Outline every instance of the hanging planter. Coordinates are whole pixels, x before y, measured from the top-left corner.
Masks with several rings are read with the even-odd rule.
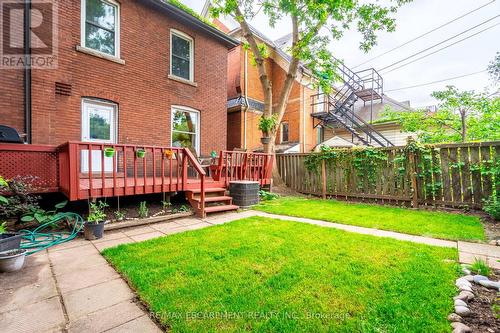
[[[140,149],[136,151],[136,156],[139,158],[144,158],[146,154],[146,151],[144,149]]]
[[[271,138],[269,137],[262,137],[261,139],[261,143],[264,144],[269,144],[271,142]]]
[[[116,149],[112,148],[109,147],[104,149],[104,153],[106,157],[113,157],[115,154],[115,150]]]

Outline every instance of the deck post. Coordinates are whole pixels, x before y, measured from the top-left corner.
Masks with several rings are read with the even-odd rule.
[[[184,148],[183,154],[182,165],[182,188],[184,191],[187,183],[188,175],[188,157],[186,151],[187,148]]]

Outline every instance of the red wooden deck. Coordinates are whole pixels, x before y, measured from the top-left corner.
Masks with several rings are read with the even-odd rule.
[[[202,166],[188,149],[175,147],[163,147],[136,145],[106,144],[83,142],[69,142],[60,146],[9,144],[0,144],[0,175],[8,179],[18,176],[25,177],[32,177],[36,192],[62,192],[71,200],[79,200],[93,198],[195,190],[199,190],[203,209],[206,188],[226,187],[231,180],[250,180],[259,181],[261,185],[271,184],[271,173],[274,157],[266,154],[228,151],[221,151],[218,157],[211,159],[209,164]],[[105,148],[114,148],[114,157],[106,157]],[[144,150],[144,157],[137,155],[139,150]]]

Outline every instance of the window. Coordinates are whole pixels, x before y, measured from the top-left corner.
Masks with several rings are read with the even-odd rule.
[[[322,126],[318,126],[317,129],[317,133],[316,131],[317,137],[316,144],[318,145],[322,143],[324,140],[323,141],[324,133],[324,128]]]
[[[199,155],[199,115],[198,111],[192,109],[181,107],[173,107],[172,112],[172,147],[181,147],[190,148]]]
[[[184,79],[190,81],[194,81],[193,68],[193,39],[190,37],[180,32],[172,30],[171,32],[170,51],[171,56],[170,59],[170,74],[176,77]]]
[[[95,50],[102,53],[116,57],[119,57],[119,4],[113,0],[82,0],[82,46],[88,48]]]
[[[288,142],[289,140],[289,124],[285,122],[281,124],[281,142]]]

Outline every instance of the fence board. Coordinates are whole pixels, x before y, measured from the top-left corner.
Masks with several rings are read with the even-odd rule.
[[[491,174],[487,173],[482,173],[482,190],[483,196],[487,197],[491,196],[492,192],[492,179]],[[487,147],[482,147],[480,148],[481,158],[481,164],[485,167],[487,168],[491,163],[490,146],[485,146]]]

